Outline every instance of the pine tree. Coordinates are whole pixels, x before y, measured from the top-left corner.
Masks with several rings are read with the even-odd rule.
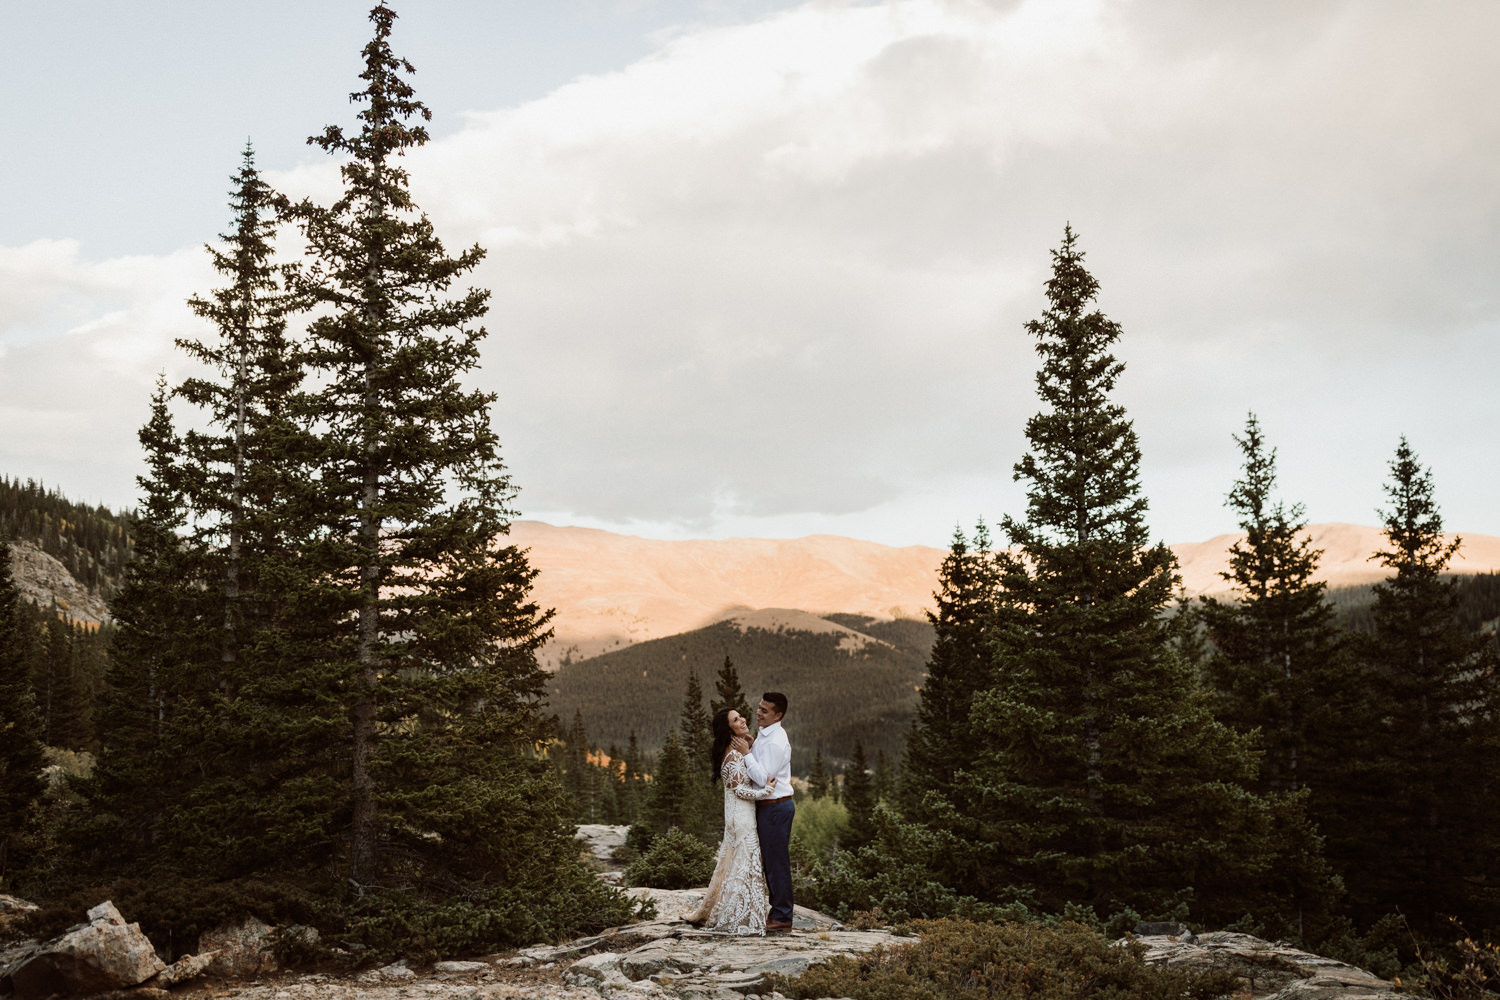
[[[1251,413],[1243,436],[1235,438],[1244,456],[1244,470],[1227,497],[1247,536],[1230,547],[1229,569],[1221,575],[1237,592],[1233,602],[1204,598],[1201,612],[1215,652],[1208,658],[1208,675],[1218,695],[1218,718],[1243,732],[1259,731],[1265,753],[1262,773],[1266,789],[1292,792],[1312,781],[1318,785],[1343,755],[1328,743],[1344,713],[1336,710],[1352,681],[1345,671],[1332,609],[1325,599],[1326,584],[1313,580],[1321,553],[1312,547],[1301,505],[1288,506],[1272,497],[1275,484],[1275,449],[1267,449],[1259,423]]]
[[[621,810],[623,823],[632,824],[641,819],[646,798],[646,785],[643,766],[644,762],[636,731],[632,727],[630,731],[624,757],[622,780]]]
[[[887,802],[892,799],[900,782],[900,776],[895,770],[889,757],[884,749],[879,749],[877,753],[874,775],[874,785],[877,802]]]
[[[712,741],[711,718],[704,708],[702,687],[696,671],[690,671],[679,720],[679,733],[690,773],[699,778],[691,788],[685,810],[684,829],[706,842],[717,843],[722,832],[722,790],[713,774],[709,757]]]
[[[875,832],[873,823],[876,801],[874,778],[869,769],[862,739],[856,738],[849,766],[844,773],[843,803],[848,811],[850,832],[844,839],[844,847],[852,850],[871,842]]]
[[[34,808],[44,789],[42,771],[44,763],[40,719],[37,712],[27,671],[26,656],[31,642],[26,634],[29,625],[12,574],[10,545],[0,539],[0,881],[5,880],[12,840],[31,823]]]
[[[712,741],[711,720],[703,705],[703,691],[696,671],[690,671],[684,694],[684,699],[679,718],[679,734],[691,765],[705,773],[709,771],[708,755]]]
[[[186,795],[198,773],[204,744],[177,723],[207,696],[200,666],[215,661],[214,622],[205,601],[210,591],[203,585],[203,557],[184,536],[188,517],[182,444],[168,408],[169,388],[165,375],[159,375],[147,419],[138,436],[146,455],[147,473],[139,477],[140,501],[133,520],[134,558],[127,567],[123,587],[110,606],[117,625],[111,649],[110,685],[101,710],[102,747],[91,802],[96,821],[90,840],[96,849],[123,861],[137,860],[159,842],[167,806]]]
[[[209,341],[179,339],[178,346],[213,372],[214,377],[188,378],[177,394],[208,413],[211,430],[189,432],[184,443],[189,467],[201,471],[191,501],[200,542],[220,552],[223,623],[220,685],[232,694],[248,675],[253,677],[264,665],[243,663],[255,634],[277,616],[278,590],[260,577],[276,578],[270,563],[288,558],[284,536],[293,494],[307,478],[297,460],[309,446],[290,418],[290,402],[303,377],[286,335],[287,298],[274,257],[277,195],[261,180],[248,142],[230,201],[234,219],[221,247],[207,247],[215,268],[227,282],[208,297],[190,297],[191,310],[214,325],[217,337]]]
[[[1069,226],[1054,257],[1044,316],[1027,324],[1042,359],[1036,382],[1044,407],[1025,427],[1030,448],[1014,469],[1027,488],[1027,518],[1002,522],[1019,556],[1004,558],[995,622],[995,687],[977,697],[971,717],[972,763],[959,782],[967,801],[978,803],[981,821],[975,860],[961,889],[997,899],[1015,886],[1029,886],[1046,910],[1072,901],[1108,914],[1128,905],[1145,914],[1165,914],[1194,903],[1199,920],[1239,916],[1248,910],[1274,910],[1286,896],[1274,882],[1277,847],[1270,832],[1286,828],[1289,818],[1245,787],[1257,777],[1252,743],[1213,720],[1189,668],[1173,650],[1174,622],[1166,613],[1177,583],[1174,556],[1164,544],[1150,545],[1139,479],[1140,449],[1124,409],[1109,398],[1124,366],[1109,353],[1121,327],[1090,306],[1099,291]]]
[[[710,716],[715,715],[721,710],[727,708],[738,712],[747,722],[752,724],[755,717],[749,705],[732,658],[726,655],[715,682],[716,697],[712,700],[709,710]]]
[[[1364,920],[1399,910],[1421,930],[1440,931],[1450,915],[1473,927],[1494,927],[1500,920],[1500,834],[1500,809],[1495,776],[1500,773],[1500,744],[1495,737],[1500,690],[1495,652],[1487,639],[1458,625],[1456,585],[1443,576],[1461,541],[1446,539],[1430,473],[1402,437],[1385,488],[1390,507],[1380,512],[1388,547],[1375,555],[1393,575],[1375,587],[1374,628],[1360,648],[1371,723],[1368,742],[1346,780],[1364,796],[1349,803],[1357,812],[1327,818],[1330,853],[1347,881],[1351,905]]]
[[[702,776],[693,772],[678,733],[674,730],[668,732],[658,759],[642,821],[660,836],[672,828],[685,828],[692,820],[692,805],[696,789],[703,784]]]
[[[832,778],[825,764],[821,748],[817,748],[814,761],[808,776],[809,795],[815,800],[822,798],[830,793],[832,785]]]
[[[587,738],[581,712],[575,711],[573,723],[563,736],[560,757],[561,780],[573,803],[573,815],[577,822],[583,823],[592,822],[588,817],[592,811],[588,775],[586,774],[588,753]]]
[[[952,545],[939,570],[939,589],[934,595],[937,610],[927,612],[935,634],[915,717],[904,748],[901,790],[902,810],[908,819],[921,821],[949,813],[952,775],[964,768],[972,756],[972,736],[968,725],[974,695],[993,686],[993,660],[989,633],[995,610],[998,574],[987,526],[982,521],[977,525],[972,545],[961,529],[955,529]],[[934,799],[924,807],[923,801],[930,795]]]
[[[309,262],[296,271],[290,285],[303,306],[316,311],[300,361],[322,387],[301,397],[301,416],[320,438],[320,461],[312,520],[322,527],[306,543],[308,601],[297,615],[324,623],[320,659],[330,670],[352,724],[342,742],[349,770],[348,870],[357,884],[377,878],[383,841],[432,860],[430,830],[474,843],[472,829],[461,834],[451,826],[474,811],[436,806],[428,791],[437,774],[468,788],[485,776],[500,783],[471,802],[478,809],[515,795],[516,786],[546,775],[522,759],[544,726],[535,707],[544,685],[534,654],[547,635],[546,615],[528,597],[534,573],[521,551],[498,541],[508,530],[513,492],[488,415],[494,395],[466,390],[459,380],[477,366],[488,292],[476,288],[449,298],[449,288],[483,258],[477,246],[451,258],[412,200],[401,155],[426,142],[429,113],[402,75],[415,72],[388,44],[396,14],[382,4],[370,12],[376,34],[365,48],[357,134],[332,125],[309,141],[343,158],[343,194],[329,207],[303,202],[293,212],[307,241]],[[547,843],[559,828],[557,816],[512,813],[505,843]],[[563,802],[559,793],[535,789],[534,803]],[[516,856],[488,870],[515,871],[524,860]]]

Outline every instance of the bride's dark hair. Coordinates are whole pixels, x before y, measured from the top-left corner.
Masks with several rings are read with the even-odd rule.
[[[733,739],[733,734],[728,721],[729,708],[724,708],[716,712],[712,720],[713,741],[709,758],[712,770],[710,777],[711,784],[720,781],[720,772],[723,759]]]

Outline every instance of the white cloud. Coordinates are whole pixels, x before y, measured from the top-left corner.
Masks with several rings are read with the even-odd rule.
[[[0,424],[6,474],[64,485],[70,496],[122,506],[134,501],[134,476],[140,467],[136,429],[146,420],[148,399],[157,370],[181,370],[184,361],[172,348],[174,336],[201,335],[201,327],[183,303],[193,292],[207,287],[213,273],[201,248],[186,249],[164,257],[134,256],[93,262],[82,257],[75,240],[44,240],[16,248],[0,248],[0,372]]]
[[[1500,306],[1492,283],[1500,214],[1500,111],[1483,98],[1500,84],[1485,47],[1500,18],[1491,5],[1292,4],[1244,9],[1186,3],[933,0],[852,3],[818,0],[752,24],[677,32],[651,57],[609,74],[584,77],[526,106],[469,115],[465,127],[410,157],[415,194],[453,250],[476,241],[490,251],[473,282],[494,289],[481,384],[500,393],[495,415],[528,514],[691,534],[834,531],[942,545],[955,522],[1021,512],[1010,474],[1033,401],[1034,355],[1021,323],[1040,312],[1049,251],[1071,220],[1103,285],[1102,308],[1125,325],[1123,398],[1141,431],[1157,532],[1173,539],[1205,537],[1229,526],[1220,504],[1238,459],[1229,436],[1254,408],[1281,449],[1286,489],[1317,519],[1369,521],[1396,433],[1406,432],[1438,474],[1439,495],[1456,526],[1495,533],[1493,450],[1466,462],[1460,437],[1495,417],[1479,372],[1496,369]],[[185,290],[143,283],[113,292],[70,251],[50,244],[20,251],[63,274],[91,274],[72,311],[30,286],[17,293],[16,324],[5,366],[38,341],[103,343],[89,321],[109,324],[138,374],[157,367]],[[328,199],[338,183],[332,163],[268,175],[290,192]],[[31,280],[0,257],[0,295]]]

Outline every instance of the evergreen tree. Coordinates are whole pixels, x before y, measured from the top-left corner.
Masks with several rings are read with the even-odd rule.
[[[308,262],[295,271],[290,284],[301,305],[315,311],[300,360],[321,389],[301,396],[299,414],[320,440],[311,520],[320,527],[303,541],[307,574],[296,590],[306,598],[297,619],[319,623],[318,657],[351,724],[341,742],[348,769],[347,864],[356,884],[378,878],[382,843],[400,844],[401,853],[454,869],[451,837],[474,848],[472,862],[503,886],[506,873],[545,870],[523,854],[498,855],[500,847],[557,857],[565,807],[559,790],[543,788],[547,765],[527,757],[545,726],[536,708],[544,683],[534,653],[547,636],[546,615],[528,597],[534,573],[519,548],[504,545],[513,493],[488,416],[494,395],[467,390],[459,380],[477,366],[488,292],[474,288],[450,298],[452,283],[473,270],[484,254],[477,246],[451,258],[411,197],[402,154],[426,142],[429,113],[402,75],[415,72],[388,44],[396,14],[382,4],[370,12],[376,34],[365,49],[356,134],[332,125],[309,141],[343,158],[343,194],[329,207],[303,202],[292,210],[308,245]],[[478,836],[503,821],[505,834],[481,849]],[[455,787],[483,789],[458,809]],[[519,797],[535,807],[524,811],[497,807]],[[433,784],[440,775],[450,778],[441,802]]]
[[[578,823],[596,823],[596,791],[590,765],[588,740],[581,713],[576,711],[574,720],[565,737],[563,760],[563,783],[573,802],[573,814]]]
[[[829,794],[832,787],[832,778],[825,764],[821,748],[817,748],[814,761],[808,777],[809,794],[814,799],[820,799]]]
[[[900,781],[899,776],[896,772],[888,755],[882,748],[877,753],[874,775],[874,784],[877,802],[887,802],[891,800]]]
[[[259,177],[248,142],[231,197],[233,221],[229,232],[222,234],[223,248],[207,247],[214,265],[227,283],[208,297],[190,297],[192,311],[213,324],[217,335],[212,341],[178,340],[178,346],[213,372],[215,377],[189,378],[177,394],[207,412],[212,430],[190,432],[185,439],[190,468],[200,471],[191,501],[200,542],[219,553],[223,615],[220,686],[231,694],[266,665],[245,663],[249,641],[276,616],[277,588],[259,578],[275,576],[268,563],[286,559],[285,531],[291,512],[291,496],[307,478],[297,460],[308,448],[290,417],[290,402],[302,378],[286,335],[287,300],[274,259],[277,196]]]
[[[749,707],[748,700],[741,686],[740,680],[732,658],[726,655],[715,682],[716,697],[712,700],[709,710],[710,716],[715,715],[721,710],[727,708],[737,711],[749,724],[753,724],[755,716]]]
[[[1495,776],[1500,773],[1500,744],[1495,735],[1500,696],[1495,652],[1486,638],[1458,625],[1456,587],[1444,574],[1461,541],[1446,538],[1430,475],[1403,437],[1398,446],[1385,490],[1390,507],[1380,512],[1388,547],[1375,555],[1393,574],[1375,588],[1374,631],[1359,645],[1372,723],[1368,740],[1346,780],[1364,795],[1350,803],[1359,811],[1326,818],[1330,854],[1344,876],[1355,913],[1365,919],[1398,910],[1422,930],[1440,931],[1450,915],[1473,927],[1493,927],[1500,923],[1500,811]]]
[[[5,880],[12,840],[30,824],[34,807],[44,789],[42,774],[44,763],[40,719],[37,712],[27,671],[26,656],[30,643],[26,633],[29,623],[12,576],[10,545],[0,539],[0,884]]]
[[[712,741],[711,718],[704,708],[702,687],[696,671],[690,671],[684,694],[684,699],[679,719],[679,733],[690,764],[707,774],[709,769],[708,756]]]
[[[91,847],[125,862],[139,859],[158,842],[168,803],[182,801],[200,770],[193,766],[207,747],[190,730],[185,733],[177,723],[208,695],[199,666],[214,662],[213,622],[204,601],[210,592],[203,585],[201,552],[183,537],[188,518],[181,443],[168,408],[169,388],[164,374],[158,376],[148,419],[138,435],[146,456],[147,474],[137,478],[141,500],[133,518],[134,559],[127,565],[123,587],[110,606],[117,625],[112,644],[109,686],[101,710],[102,748],[90,802],[96,818],[89,839]]]
[[[1335,711],[1352,680],[1343,670],[1339,638],[1325,594],[1327,584],[1313,580],[1321,553],[1312,547],[1301,505],[1288,506],[1272,497],[1275,481],[1275,450],[1267,448],[1257,419],[1249,415],[1244,436],[1235,438],[1245,458],[1243,471],[1227,498],[1247,536],[1230,546],[1228,570],[1221,575],[1236,589],[1234,602],[1204,598],[1201,612],[1215,652],[1208,658],[1208,675],[1218,695],[1218,718],[1243,732],[1259,731],[1265,753],[1262,772],[1266,789],[1294,791],[1312,781],[1318,785],[1343,756],[1328,741],[1347,712]]]
[[[683,825],[686,831],[708,842],[717,843],[722,831],[722,787],[713,777],[713,769],[709,759],[712,741],[711,718],[704,708],[702,687],[696,671],[690,671],[679,720],[679,733],[690,772],[698,779],[691,788],[688,800],[685,804],[686,816]]]
[[[843,803],[848,811],[850,832],[844,839],[846,848],[853,850],[870,842],[874,835],[874,812],[877,805],[874,778],[869,770],[864,747],[861,739],[856,739],[849,766],[844,773]]]
[[[1274,912],[1288,895],[1275,866],[1311,835],[1294,802],[1268,802],[1246,788],[1257,776],[1253,743],[1214,721],[1189,669],[1173,649],[1174,622],[1166,613],[1176,587],[1175,558],[1164,544],[1150,545],[1139,481],[1140,446],[1123,408],[1109,398],[1124,366],[1109,353],[1121,327],[1090,306],[1099,291],[1069,226],[1054,257],[1044,316],[1027,324],[1042,359],[1036,382],[1044,407],[1025,427],[1030,449],[1016,466],[1016,479],[1027,484],[1027,518],[1005,518],[1003,527],[1020,556],[1002,559],[1002,589],[995,616],[995,687],[976,698],[971,716],[972,764],[958,779],[965,801],[977,803],[981,829],[962,890],[995,899],[1026,885],[1049,911],[1076,902],[1106,914],[1130,906],[1147,915],[1178,912],[1191,903],[1199,920],[1233,918],[1250,911]],[[1273,843],[1273,836],[1297,836],[1296,845]]]
[[[982,521],[977,525],[972,545],[961,529],[955,529],[952,545],[939,570],[939,589],[934,595],[937,610],[927,612],[936,633],[915,717],[905,745],[901,788],[902,810],[912,820],[933,819],[948,812],[951,776],[966,766],[972,756],[972,736],[968,727],[974,695],[993,686],[990,629],[994,613],[998,578],[987,526]],[[923,800],[930,795],[934,799],[924,807]]]
[[[646,798],[646,787],[644,762],[636,731],[631,728],[624,757],[622,776],[623,783],[621,801],[622,822],[632,824],[641,819]]]
[[[703,784],[702,775],[693,772],[687,755],[677,732],[669,730],[658,758],[642,820],[657,836],[672,828],[685,828],[692,820],[692,805],[696,789]]]

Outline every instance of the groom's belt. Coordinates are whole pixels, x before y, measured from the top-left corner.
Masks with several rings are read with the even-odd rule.
[[[758,800],[761,805],[767,805],[789,800],[793,799],[793,795],[786,795],[781,797]]]

